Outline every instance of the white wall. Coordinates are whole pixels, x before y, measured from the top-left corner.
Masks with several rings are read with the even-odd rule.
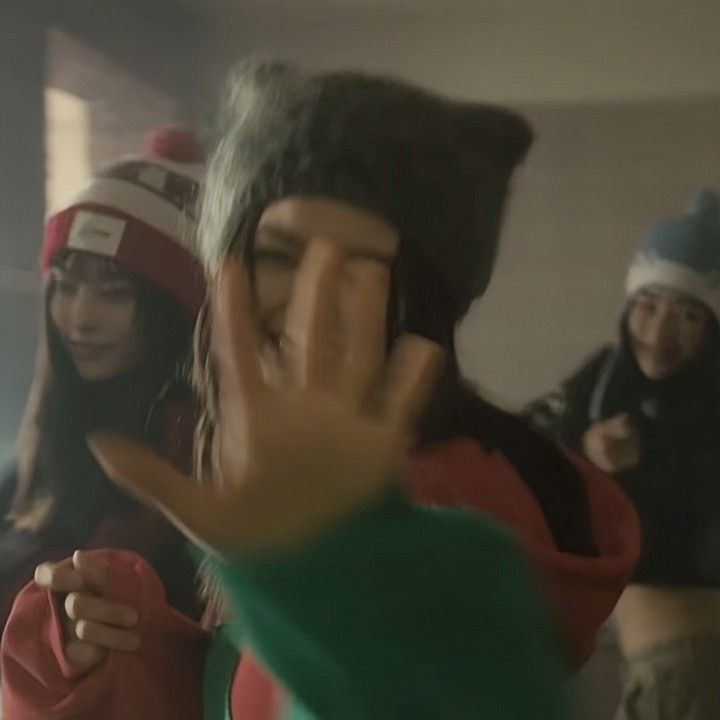
[[[212,42],[220,67],[229,58],[255,52],[289,59],[314,67],[351,66],[397,74],[461,97],[475,97],[511,103],[593,102],[720,95],[720,1],[707,0],[447,0],[228,0],[211,4],[218,12]],[[207,8],[209,0],[195,0]],[[211,61],[209,69],[213,73],[217,66]]]
[[[84,103],[85,121],[89,127],[88,163],[90,171],[96,171],[124,156],[139,153],[146,132],[156,127],[178,122],[182,98],[171,97],[168,92],[160,89],[140,78],[100,52],[91,48],[62,31],[52,29],[47,34],[47,85],[73,95]],[[63,165],[62,170],[72,172],[72,168]]]

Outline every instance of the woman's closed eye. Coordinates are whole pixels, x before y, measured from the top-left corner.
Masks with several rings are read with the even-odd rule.
[[[254,260],[256,264],[261,264],[267,266],[292,269],[298,265],[300,258],[297,252],[290,248],[272,248],[256,247],[254,250]]]
[[[703,307],[695,303],[686,303],[680,306],[679,310],[681,318],[686,322],[693,325],[705,323],[708,319],[708,313]]]
[[[651,297],[645,297],[641,296],[635,300],[635,308],[647,314],[655,314],[659,309],[657,301]]]

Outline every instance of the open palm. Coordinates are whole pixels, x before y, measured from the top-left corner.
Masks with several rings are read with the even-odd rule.
[[[426,339],[408,335],[400,338],[388,362],[386,358],[386,315],[389,281],[389,270],[373,260],[347,261],[334,243],[318,239],[309,245],[295,279],[280,350],[269,362],[254,325],[251,294],[246,269],[240,261],[227,261],[218,280],[212,311],[212,349],[219,380],[218,460],[212,489],[187,480],[145,446],[111,434],[95,435],[90,445],[110,477],[160,506],[168,516],[196,541],[223,554],[289,548],[314,537],[379,496],[393,480],[411,441],[413,427],[424,407],[441,364],[441,349]]]

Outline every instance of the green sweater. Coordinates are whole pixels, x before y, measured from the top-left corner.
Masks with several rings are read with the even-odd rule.
[[[272,558],[232,561],[217,569],[254,652],[294,696],[293,719],[314,720],[555,720],[566,717],[560,691],[561,668],[546,619],[515,541],[492,520],[462,511],[418,508],[393,498],[359,515],[308,548]],[[226,709],[228,701],[228,658],[219,651],[207,668],[205,692],[217,694],[224,673]],[[244,720],[241,709],[233,707],[231,717]]]

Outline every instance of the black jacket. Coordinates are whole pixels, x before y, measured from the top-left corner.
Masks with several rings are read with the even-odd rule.
[[[692,367],[665,381],[651,381],[643,375],[625,343],[621,342],[618,346],[602,348],[555,392],[530,404],[524,414],[547,434],[582,452],[582,437],[592,423],[628,412],[641,437],[641,461],[637,467],[619,474],[617,478],[634,503],[641,519],[643,551],[632,582],[660,586],[691,586],[720,587],[720,365],[715,358],[699,366]]]

